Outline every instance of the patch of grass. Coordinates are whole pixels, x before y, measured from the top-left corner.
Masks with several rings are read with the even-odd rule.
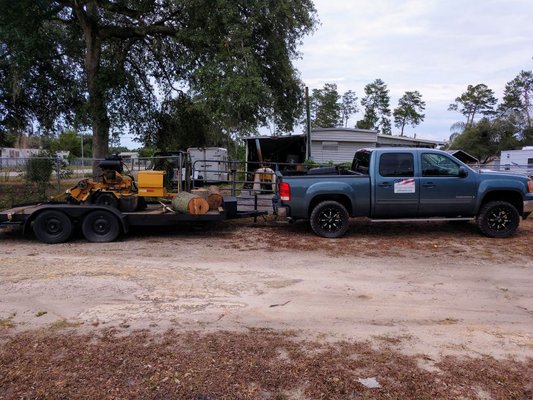
[[[60,330],[70,328],[76,328],[80,326],[82,324],[79,322],[70,322],[66,320],[59,320],[50,324],[49,328],[53,330]]]
[[[6,328],[4,329],[13,328],[14,326],[14,322],[9,318],[5,319],[0,319],[0,328]]]
[[[15,325],[13,321],[13,320],[16,315],[16,313],[12,313],[8,318],[0,319],[0,328],[9,329],[9,328],[13,328]]]

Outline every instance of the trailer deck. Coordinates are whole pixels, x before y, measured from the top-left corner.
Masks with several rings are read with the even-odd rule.
[[[146,209],[133,212],[123,212],[110,206],[92,204],[76,205],[64,203],[38,203],[16,206],[12,208],[0,211],[0,228],[16,229],[26,233],[33,231],[39,240],[46,243],[58,243],[68,241],[75,227],[80,227],[86,239],[93,242],[107,242],[115,240],[122,233],[127,233],[131,227],[156,226],[173,226],[185,222],[204,222],[256,217],[267,214],[266,211],[253,210],[241,211],[237,210],[237,200],[233,197],[225,197],[223,205],[220,210],[214,210],[202,215],[194,215],[186,214],[172,210],[169,206],[163,203],[152,203],[147,205]]]

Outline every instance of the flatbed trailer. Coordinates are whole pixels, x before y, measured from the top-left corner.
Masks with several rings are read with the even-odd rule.
[[[174,211],[168,206],[162,203],[148,204],[145,210],[132,212],[123,212],[113,207],[93,204],[75,205],[64,203],[36,203],[17,206],[0,212],[0,228],[8,228],[20,230],[23,234],[33,232],[39,241],[52,244],[68,241],[75,229],[79,227],[87,240],[93,242],[109,242],[114,240],[121,234],[127,234],[131,227],[168,226],[176,226],[183,222],[201,222],[256,217],[268,213],[263,211],[237,211],[237,198],[226,196],[221,210],[214,210],[202,215],[191,215]]]

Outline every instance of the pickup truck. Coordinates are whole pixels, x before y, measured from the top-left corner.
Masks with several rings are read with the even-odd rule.
[[[279,199],[274,204],[278,216],[294,219],[308,219],[313,230],[319,236],[330,238],[341,237],[349,229],[349,217],[368,217],[373,220],[382,221],[443,220],[467,221],[475,219],[480,231],[486,236],[500,238],[511,236],[517,229],[521,218],[526,219],[533,210],[533,181],[525,175],[517,175],[494,172],[477,172],[448,153],[439,150],[415,148],[376,148],[358,150],[355,154],[351,168],[346,170],[330,167],[310,169],[306,175],[284,176],[278,173]]]

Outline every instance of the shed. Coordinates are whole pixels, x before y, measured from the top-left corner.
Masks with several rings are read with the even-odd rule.
[[[479,160],[473,156],[462,150],[447,150],[447,152],[466,164],[479,164]]]

